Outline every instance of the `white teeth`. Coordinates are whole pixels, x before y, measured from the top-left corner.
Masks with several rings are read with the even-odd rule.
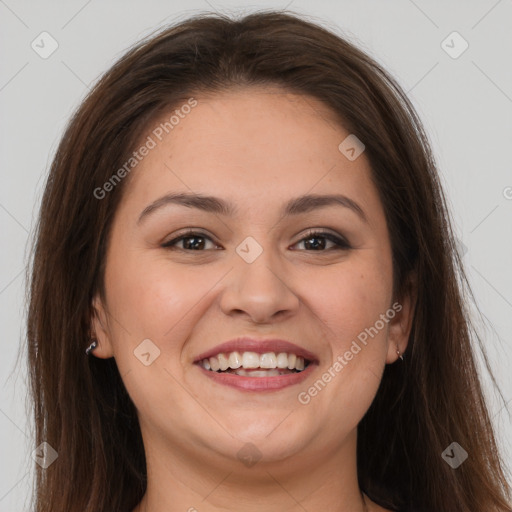
[[[229,367],[233,369],[241,368],[239,367],[242,366],[242,357],[239,352],[234,352],[230,353],[229,358]]]
[[[288,367],[288,354],[284,353],[279,353],[277,356],[277,368],[279,368],[283,369]]]
[[[217,358],[215,357],[210,357],[209,360],[212,372],[213,371],[218,371],[220,368],[219,362]]]
[[[222,353],[217,356],[218,358],[220,369],[222,371],[224,371],[228,369],[230,365],[229,364],[228,358],[223,354]]]
[[[243,368],[247,369],[260,367],[260,355],[254,352],[244,352],[242,356],[242,362]]]
[[[305,367],[305,362],[304,358],[295,354],[282,353],[269,352],[261,354],[254,352],[242,352],[235,351],[230,353],[220,353],[215,356],[201,360],[201,364],[205,369],[213,371],[241,370],[232,372],[242,376],[246,373],[257,377],[256,372],[244,372],[244,369],[265,369],[264,373],[267,377],[274,375],[273,369],[304,371]],[[278,372],[276,375],[284,374]]]
[[[264,368],[273,369],[277,367],[277,358],[275,354],[276,353],[271,352],[270,353],[266,353],[262,354],[259,358],[259,366],[260,368]]]

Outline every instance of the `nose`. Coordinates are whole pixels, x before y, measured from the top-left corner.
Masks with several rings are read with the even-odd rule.
[[[262,324],[275,322],[278,317],[283,319],[293,315],[298,310],[300,303],[299,297],[295,294],[288,283],[286,274],[281,266],[271,261],[270,250],[265,250],[253,263],[248,263],[241,259],[235,260],[235,268],[228,274],[220,303],[222,311],[229,316],[239,315],[248,317],[254,323]]]

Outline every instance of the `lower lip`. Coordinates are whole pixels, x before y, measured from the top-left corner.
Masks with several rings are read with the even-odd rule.
[[[207,370],[201,366],[197,365],[199,369],[215,382],[242,390],[249,391],[268,391],[279,390],[303,382],[314,370],[317,365],[316,363],[310,363],[307,368],[301,372],[277,376],[265,377],[254,377],[238,376],[234,374],[226,373],[220,373]]]

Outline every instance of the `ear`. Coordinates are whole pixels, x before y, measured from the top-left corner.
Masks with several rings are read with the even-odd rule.
[[[396,312],[394,318],[389,321],[388,340],[388,349],[386,361],[387,365],[393,363],[399,358],[397,348],[401,355],[405,353],[408,343],[409,337],[413,322],[418,289],[417,286],[417,276],[415,272],[408,277],[404,293],[396,300],[390,308]]]
[[[92,305],[91,330],[91,338],[96,339],[98,343],[97,346],[90,354],[103,359],[112,358],[114,354],[110,331],[108,319],[108,313],[105,305],[98,294],[93,298]]]

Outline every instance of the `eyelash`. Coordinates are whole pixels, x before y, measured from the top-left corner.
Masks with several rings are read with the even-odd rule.
[[[316,230],[311,230],[304,235],[296,244],[312,238],[324,238],[334,243],[338,247],[333,247],[329,249],[314,251],[306,251],[309,252],[327,252],[333,250],[349,250],[351,247],[346,240],[329,232]],[[172,250],[178,250],[184,252],[205,252],[205,250],[184,249],[175,247],[175,244],[185,239],[198,237],[210,240],[215,243],[210,237],[205,234],[198,231],[190,230],[182,234],[177,237],[162,244],[162,247]]]

